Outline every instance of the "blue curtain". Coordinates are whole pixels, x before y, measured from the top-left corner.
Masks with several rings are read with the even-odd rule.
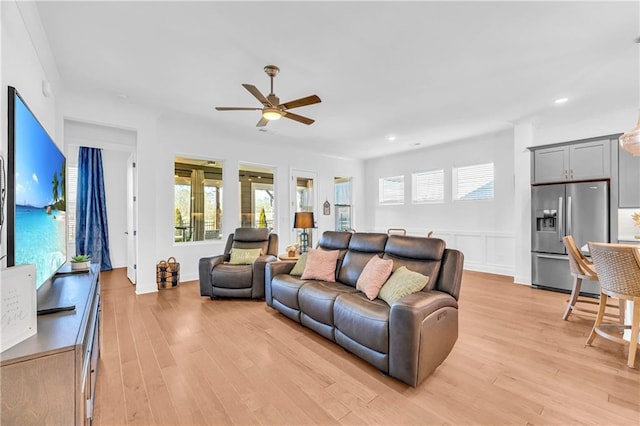
[[[101,149],[94,148],[80,147],[78,161],[77,200],[76,209],[76,254],[86,254],[91,256],[91,262],[99,264],[103,271],[112,269],[110,258],[107,216]]]

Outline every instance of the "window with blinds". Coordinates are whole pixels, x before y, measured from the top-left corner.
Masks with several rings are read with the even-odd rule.
[[[435,170],[416,173],[412,174],[412,201],[414,204],[444,202],[444,169],[439,170]]]
[[[76,212],[77,190],[77,184],[78,166],[68,166],[66,172],[66,184],[65,184],[67,192],[66,199],[66,208],[67,224],[68,228],[67,237],[69,243],[75,243],[76,229]]]
[[[379,204],[404,204],[404,176],[394,176],[396,177],[379,178]]]
[[[335,231],[341,231],[349,230],[353,228],[351,213],[351,178],[335,177],[334,180],[334,197],[335,219]]]
[[[453,187],[453,200],[471,200],[494,199],[494,163],[481,164],[454,168],[452,169]]]

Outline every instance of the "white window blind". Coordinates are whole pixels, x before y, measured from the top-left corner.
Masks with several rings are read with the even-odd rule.
[[[66,182],[65,184],[67,192],[66,207],[67,222],[68,230],[67,234],[69,243],[75,243],[76,225],[76,211],[77,189],[77,180],[78,170],[77,166],[68,166],[66,173]]]
[[[404,204],[404,176],[394,176],[396,177],[379,178],[379,204]]]
[[[444,169],[435,170],[416,173],[412,174],[412,203],[418,203],[441,202],[444,200]]]
[[[494,199],[494,163],[487,163],[463,167],[453,168],[453,200],[469,200]]]

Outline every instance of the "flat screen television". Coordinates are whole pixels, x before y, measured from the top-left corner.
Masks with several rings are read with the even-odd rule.
[[[66,186],[65,157],[15,88],[9,87],[8,102],[7,215],[7,267],[31,263],[36,265],[36,288],[40,287],[51,278],[66,261]]]

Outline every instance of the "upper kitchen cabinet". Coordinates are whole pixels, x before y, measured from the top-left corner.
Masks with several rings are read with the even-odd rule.
[[[537,149],[533,147],[533,176],[532,183],[545,183],[569,181],[576,181],[609,178],[611,174],[611,167],[610,138],[548,147]]]
[[[537,149],[533,151],[533,183],[559,182],[567,180],[569,167],[569,151],[568,146],[558,146],[556,147]]]
[[[620,208],[640,208],[640,157],[635,157],[618,147],[619,151],[618,158],[619,158],[618,169],[618,180],[619,198],[618,203]]]

